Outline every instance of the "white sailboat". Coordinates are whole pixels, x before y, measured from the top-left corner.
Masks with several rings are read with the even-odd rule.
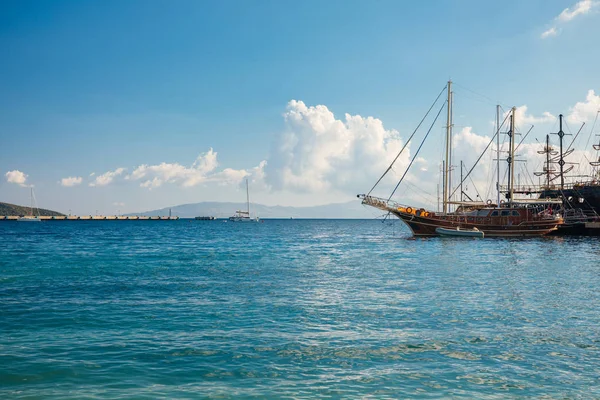
[[[37,215],[34,214],[34,204],[35,200],[33,192],[33,187],[30,188],[31,205],[30,210],[31,208],[31,215],[21,217],[17,219],[17,221],[22,222],[41,222],[41,219],[39,215],[39,210],[36,205],[35,209],[37,210]]]
[[[250,218],[250,213],[249,191],[248,184],[248,179],[246,179],[247,199],[247,211],[237,210],[235,214],[229,218],[229,221],[234,222],[260,222],[260,221],[259,217]]]

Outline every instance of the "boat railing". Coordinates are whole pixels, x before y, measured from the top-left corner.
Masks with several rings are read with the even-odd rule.
[[[421,208],[400,203],[396,201],[389,199],[385,199],[373,196],[367,195],[358,195],[359,198],[362,198],[362,204],[368,205],[379,209],[385,211],[398,211],[409,214],[417,214],[418,211],[426,211]]]
[[[600,185],[600,181],[593,179],[595,180],[582,181],[568,182],[563,185],[562,189],[559,184],[543,185],[515,185],[512,192],[519,194],[529,194],[540,193],[546,191],[552,190],[567,190],[576,189],[580,188],[584,186],[596,186]],[[508,192],[511,188],[507,185],[500,185],[500,192]]]

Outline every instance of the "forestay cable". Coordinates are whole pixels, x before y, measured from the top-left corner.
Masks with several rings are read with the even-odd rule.
[[[368,197],[374,189],[391,169],[394,164],[403,152],[414,136],[437,102],[442,94],[447,88],[447,84],[441,91],[438,95],[433,103],[427,112],[413,132],[409,138],[405,143],[400,151],[387,169],[383,174],[377,181],[370,191],[367,194]]]

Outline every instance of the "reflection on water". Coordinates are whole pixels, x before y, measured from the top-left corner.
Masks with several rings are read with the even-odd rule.
[[[213,221],[53,223],[33,224],[0,223],[0,395],[4,398],[237,397],[350,398],[455,397],[472,398],[537,397],[595,398],[600,396],[600,308],[599,243],[593,238],[559,238],[478,240],[408,239],[406,232],[374,221],[267,221],[262,224],[225,224]]]

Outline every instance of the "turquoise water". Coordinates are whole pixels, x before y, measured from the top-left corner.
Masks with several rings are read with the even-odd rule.
[[[375,221],[288,220],[249,224],[181,220],[169,222],[94,222],[0,223],[0,398],[379,398],[497,398],[518,397],[583,398],[600,397],[600,244],[598,238],[546,238],[523,240],[406,239],[407,231]]]

